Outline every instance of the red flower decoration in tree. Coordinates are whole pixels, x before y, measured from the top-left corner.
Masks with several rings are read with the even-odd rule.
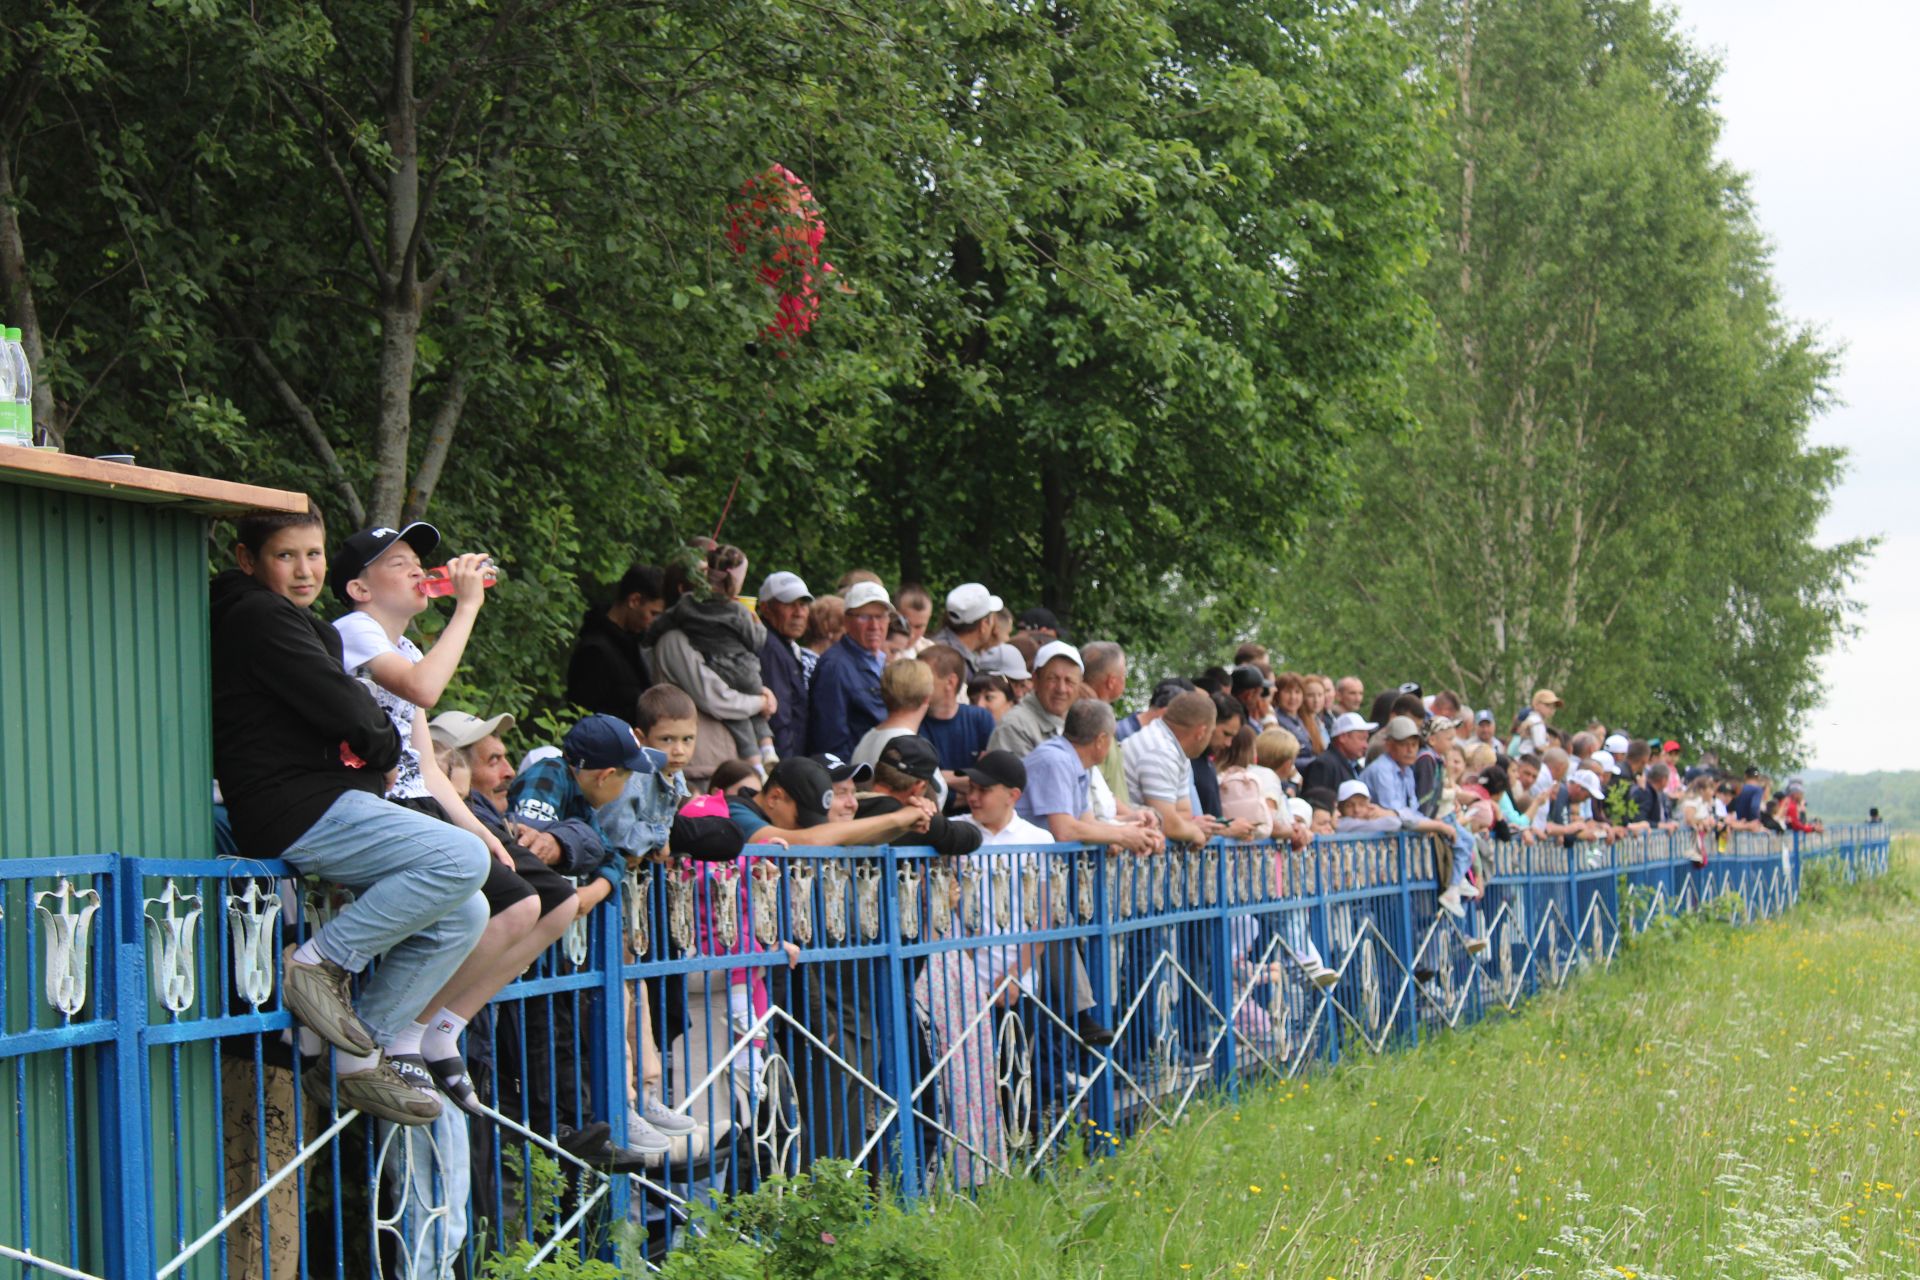
[[[742,199],[728,205],[730,223],[726,237],[736,253],[753,264],[756,278],[777,296],[777,317],[764,329],[765,336],[779,347],[780,356],[809,331],[820,310],[814,284],[835,269],[821,260],[819,250],[827,230],[811,190],[784,166],[774,163],[742,185]]]

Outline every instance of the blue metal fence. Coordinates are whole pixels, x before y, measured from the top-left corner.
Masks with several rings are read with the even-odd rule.
[[[755,850],[733,863],[645,862],[468,1029],[469,1054],[491,1115],[407,1131],[339,1111],[326,1072],[300,1056],[278,993],[279,952],[338,908],[337,891],[295,881],[281,863],[93,857],[0,861],[0,1205],[0,1268],[74,1276],[452,1276],[516,1246],[531,1261],[565,1249],[657,1259],[685,1228],[691,1203],[830,1156],[856,1161],[915,1196],[1033,1170],[1072,1145],[1096,1152],[1181,1117],[1197,1097],[1416,1041],[1613,962],[1622,938],[1666,914],[1709,909],[1747,923],[1792,906],[1805,868],[1822,862],[1847,881],[1887,870],[1886,829],[1857,827],[1794,838],[1745,834],[1703,854],[1691,833],[1653,833],[1608,845],[1488,844],[1480,851],[1485,892],[1462,922],[1439,911],[1429,843],[1405,837],[1319,841],[1305,849],[1220,843],[1138,859],[1069,846],[989,847],[958,859],[915,848]],[[667,1152],[614,1169],[583,1155],[601,1121],[622,1139],[630,1102],[650,1090],[697,1126]]]

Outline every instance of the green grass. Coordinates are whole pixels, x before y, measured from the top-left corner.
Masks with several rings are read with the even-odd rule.
[[[1278,1277],[1334,1280],[1520,1277],[1920,1277],[1920,848],[1895,850],[1896,872],[1883,882],[1834,890],[1782,920],[1738,930],[1705,923],[1639,942],[1607,974],[1590,976],[1503,1017],[1385,1058],[1348,1062],[1329,1073],[1244,1094],[1237,1105],[1212,1105],[1092,1166],[1060,1169],[1050,1182],[1009,1181],[974,1202],[945,1200],[923,1226],[958,1256],[965,1277]]]

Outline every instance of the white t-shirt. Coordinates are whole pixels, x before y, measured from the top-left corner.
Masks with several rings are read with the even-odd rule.
[[[390,640],[381,624],[368,613],[354,610],[333,622],[343,641],[343,666],[350,675],[372,680],[367,667],[377,657],[386,653],[398,653],[417,665],[424,656],[422,650],[404,635],[396,642]],[[387,794],[395,798],[421,798],[427,796],[413,735],[417,706],[375,683],[374,696],[400,735],[402,748],[395,785]]]
[[[1020,880],[1023,874],[1038,874],[1044,871],[1044,856],[1036,853],[1015,853],[982,857],[976,854],[981,864],[980,886],[982,931],[990,934],[994,930],[991,898],[993,870],[1004,866],[1009,872],[1007,888],[1012,897],[1009,907],[1010,928],[1024,929],[1021,904]],[[970,814],[954,821],[979,827],[982,834],[982,850],[997,846],[1030,846],[1056,843],[1049,832],[1015,813],[1005,828],[996,833],[982,828]],[[975,952],[975,962],[983,991],[990,993],[1001,977],[1019,964],[1019,945],[984,947]],[[1031,986],[1031,974],[1021,974],[1022,985]]]

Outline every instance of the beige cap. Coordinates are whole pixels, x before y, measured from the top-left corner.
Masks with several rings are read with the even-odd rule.
[[[515,722],[513,715],[504,713],[486,720],[463,711],[447,711],[433,718],[429,723],[431,737],[438,744],[449,747],[462,748],[471,746],[490,736],[498,735],[512,728]]]
[[[1534,705],[1545,703],[1558,707],[1564,705],[1564,700],[1552,690],[1543,688],[1535,692],[1532,699]]]
[[[1399,741],[1419,737],[1421,732],[1419,725],[1409,716],[1394,716],[1388,722],[1385,729],[1385,736],[1392,741]]]

